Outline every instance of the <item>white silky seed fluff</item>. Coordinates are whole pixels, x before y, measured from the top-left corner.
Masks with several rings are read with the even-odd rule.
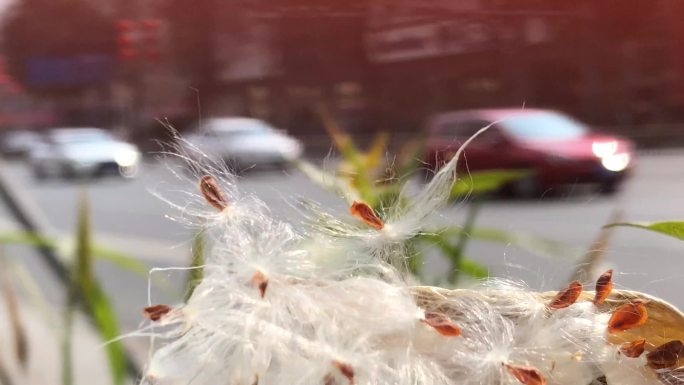
[[[173,155],[190,162],[196,178],[206,174],[215,176],[230,206],[218,213],[197,193],[188,194],[189,202],[170,203],[181,211],[177,221],[202,229],[210,238],[203,281],[197,286],[187,304],[179,304],[158,322],[151,322],[143,330],[154,333],[157,346],[140,384],[175,385],[291,385],[331,385],[360,384],[395,385],[520,384],[501,363],[531,366],[541,371],[551,385],[586,385],[605,374],[610,385],[640,385],[654,382],[641,359],[632,359],[617,355],[617,347],[606,343],[606,326],[609,315],[600,313],[593,304],[587,301],[549,312],[539,296],[503,281],[492,281],[475,290],[441,298],[430,305],[431,309],[419,308],[404,268],[406,258],[401,243],[428,227],[430,215],[445,203],[454,180],[459,152],[405,208],[388,208],[383,231],[370,228],[347,213],[328,213],[314,205],[306,205],[307,229],[272,218],[265,204],[252,196],[242,194],[227,169],[199,152],[196,148],[176,148]],[[444,336],[423,322],[426,310],[444,311],[462,330],[461,336]],[[258,270],[268,279],[264,299],[252,280]],[[335,363],[347,364],[353,368],[353,378],[348,378]]]

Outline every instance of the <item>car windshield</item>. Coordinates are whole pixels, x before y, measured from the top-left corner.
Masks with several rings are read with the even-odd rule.
[[[566,139],[577,138],[585,135],[587,131],[586,127],[568,117],[557,113],[542,112],[538,113],[522,114],[505,119],[501,126],[508,132],[517,137],[527,139]]]
[[[88,131],[78,132],[62,132],[54,133],[50,136],[55,143],[66,144],[95,143],[102,142],[109,142],[115,140],[109,133],[102,131]]]

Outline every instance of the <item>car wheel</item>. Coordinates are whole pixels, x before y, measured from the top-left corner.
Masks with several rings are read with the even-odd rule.
[[[542,186],[540,182],[536,176],[530,175],[531,176],[524,177],[508,183],[504,189],[504,192],[508,195],[515,198],[529,199],[533,198],[537,198],[542,190]]]
[[[33,177],[37,180],[43,180],[47,179],[48,175],[43,167],[37,164],[34,164],[32,168]]]
[[[619,186],[620,184],[616,181],[610,181],[608,182],[603,182],[600,186],[600,191],[599,191],[601,195],[614,195],[619,190]]]
[[[78,175],[73,168],[66,164],[59,168],[59,176],[64,179],[71,180],[76,179]]]

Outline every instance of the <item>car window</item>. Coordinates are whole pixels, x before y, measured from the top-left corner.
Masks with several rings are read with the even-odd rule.
[[[102,142],[111,141],[115,139],[109,134],[105,132],[63,132],[61,133],[56,133],[51,136],[52,141],[56,143],[63,144],[74,144],[83,143]]]
[[[260,127],[256,127],[254,128],[244,128],[226,129],[222,129],[214,130],[215,135],[222,137],[229,137],[249,135],[262,135],[268,133],[269,131]]]
[[[236,118],[234,119],[216,119],[208,122],[204,127],[212,134],[219,137],[229,137],[249,135],[261,135],[269,133],[274,129],[264,122],[254,119],[242,119]]]
[[[505,119],[501,124],[504,129],[511,134],[516,137],[527,139],[567,139],[580,137],[586,134],[587,128],[580,123],[562,114],[550,112],[541,112],[537,113],[533,113],[516,115]]]

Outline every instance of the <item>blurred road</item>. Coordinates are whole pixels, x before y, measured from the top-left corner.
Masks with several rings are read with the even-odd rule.
[[[585,250],[615,210],[620,208],[625,219],[645,221],[684,218],[681,196],[684,191],[684,150],[641,155],[636,173],[621,192],[612,197],[604,197],[593,192],[576,189],[567,194],[528,201],[493,200],[485,203],[478,221],[479,225],[532,233],[567,243],[578,250]],[[96,241],[139,258],[149,266],[163,267],[187,265],[192,232],[164,216],[178,214],[149,191],[193,190],[195,186],[178,184],[163,166],[150,162],[144,166],[140,178],[133,180],[108,179],[93,182],[87,186]],[[684,271],[681,267],[684,256],[684,242],[632,228],[618,228],[606,250],[606,265],[615,268],[616,287],[645,291],[664,298],[684,309]],[[493,275],[523,281],[536,290],[555,290],[567,281],[577,261],[540,257],[511,245],[487,243],[475,240],[469,244],[466,254],[489,266]],[[65,182],[55,181],[36,183],[22,164],[10,163],[7,172],[28,200],[33,202],[56,233],[66,235],[73,232],[80,186]],[[312,184],[301,174],[293,172],[251,173],[241,178],[243,188],[256,193],[271,206],[275,215],[285,219],[294,217],[295,211],[283,201],[298,194],[346,211],[342,200]],[[133,330],[140,320],[140,310],[147,302],[147,285],[144,279],[107,262],[99,262],[97,268],[107,291],[111,293],[126,330]],[[26,256],[27,265],[48,289],[50,300],[59,301],[61,297],[58,287],[49,283],[50,279],[31,254],[15,246],[12,250]],[[180,290],[184,277],[182,273],[172,272],[160,275],[168,277],[172,285],[169,291],[154,290],[152,302],[172,302],[181,296]],[[443,211],[441,221],[462,223],[466,203],[457,203]],[[426,264],[426,270],[435,273],[443,271],[441,262],[431,257]],[[0,224],[4,229],[11,225],[11,220],[0,207]]]

